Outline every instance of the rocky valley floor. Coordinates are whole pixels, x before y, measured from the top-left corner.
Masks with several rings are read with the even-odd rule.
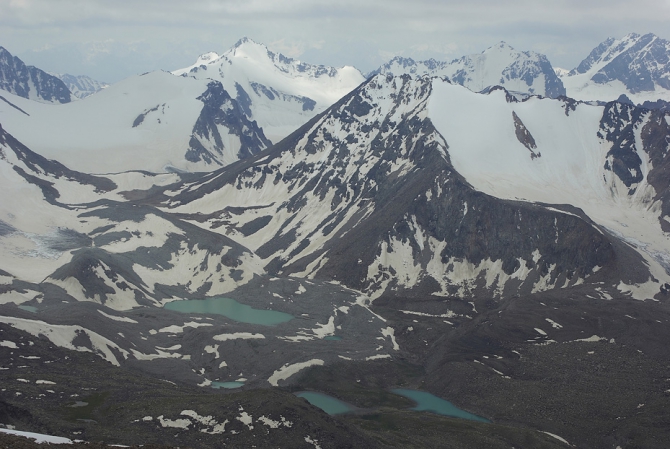
[[[388,348],[391,357],[371,360],[332,359],[324,365],[305,368],[281,381],[279,388],[258,381],[238,390],[216,390],[206,386],[196,387],[182,369],[166,369],[165,361],[156,360],[117,367],[92,352],[70,351],[54,345],[48,338],[33,336],[1,323],[0,422],[19,429],[97,443],[135,445],[148,444],[185,447],[490,447],[556,448],[567,447],[592,448],[664,448],[670,436],[670,366],[666,344],[670,315],[666,301],[637,301],[621,297],[606,301],[584,286],[479,305],[469,316],[445,318],[439,309],[445,307],[445,300],[414,301],[412,311],[402,299],[380,299],[371,310],[394,329],[398,351]],[[482,423],[411,410],[414,402],[390,392],[394,387],[426,390],[492,422]],[[323,392],[353,405],[357,411],[332,417],[292,393],[305,390]],[[341,340],[326,342],[351,348],[346,339],[364,341],[367,337],[350,328]],[[238,358],[257,358],[259,348],[247,345],[234,348]],[[186,328],[182,339],[198,339],[199,328]],[[5,447],[21,447],[14,437],[2,436]],[[259,350],[271,353],[280,340]],[[302,301],[317,301],[308,295]]]

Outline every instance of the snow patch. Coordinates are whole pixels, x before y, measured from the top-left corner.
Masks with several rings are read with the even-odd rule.
[[[265,339],[265,336],[262,334],[255,334],[247,332],[236,332],[238,333],[214,335],[213,339],[217,341],[225,341],[239,339]]]
[[[324,361],[320,359],[313,359],[305,362],[301,362],[293,364],[286,364],[278,370],[274,371],[274,373],[268,378],[268,382],[273,386],[278,386],[278,381],[287,379],[301,370],[307,368],[311,366],[320,366],[324,365]]]

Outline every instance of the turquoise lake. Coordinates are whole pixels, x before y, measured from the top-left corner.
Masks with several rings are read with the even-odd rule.
[[[321,409],[330,415],[346,413],[354,410],[354,407],[333,397],[321,393],[304,391],[306,392],[301,392],[294,394],[297,396],[306,399],[311,404]]]
[[[415,390],[399,389],[393,389],[393,393],[403,396],[415,401],[418,405],[412,410],[421,411],[427,411],[442,415],[489,423],[490,421],[482,417],[467,412],[456,407],[451,403],[445,400],[435,396],[429,393]]]
[[[221,388],[228,389],[232,389],[239,388],[243,386],[244,386],[244,382],[230,381],[232,382],[213,382],[211,383],[211,387],[217,389]]]
[[[219,314],[239,322],[272,326],[289,321],[294,318],[292,315],[282,312],[271,310],[265,310],[255,309],[247,305],[238,302],[231,298],[219,297],[215,297],[201,300],[180,300],[167,303],[164,307],[166,309],[184,313]]]
[[[23,305],[19,305],[18,308],[33,313],[37,313],[37,309],[35,306]]]

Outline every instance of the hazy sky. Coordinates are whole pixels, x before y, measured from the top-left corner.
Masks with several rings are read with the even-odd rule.
[[[267,45],[270,49],[306,62],[339,66],[352,64],[364,72],[370,71],[397,55],[421,59],[451,60],[466,54],[478,53],[502,40],[520,50],[533,50],[546,54],[554,66],[573,69],[596,46],[609,36],[619,38],[630,32],[653,33],[670,40],[670,0],[477,0],[461,1],[439,0],[189,0],[0,0],[0,44],[27,63],[52,72],[86,74],[103,81],[114,82],[134,74],[159,69],[172,70],[192,64],[197,56],[208,51],[223,52],[244,36]]]

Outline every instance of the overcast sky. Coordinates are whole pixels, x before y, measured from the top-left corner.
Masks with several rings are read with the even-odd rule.
[[[156,0],[0,0],[0,45],[29,64],[54,72],[89,75],[99,80],[114,82],[134,74],[159,69],[172,70],[192,64],[197,56],[208,51],[224,52],[242,37],[249,37],[273,50],[306,62],[338,66],[354,65],[366,74],[397,55],[421,59],[451,60],[466,54],[478,53],[502,40],[520,50],[532,50],[546,54],[555,67],[574,68],[596,46],[608,37],[620,38],[631,32],[651,33],[670,40],[670,0],[477,0],[461,1],[437,0]]]

